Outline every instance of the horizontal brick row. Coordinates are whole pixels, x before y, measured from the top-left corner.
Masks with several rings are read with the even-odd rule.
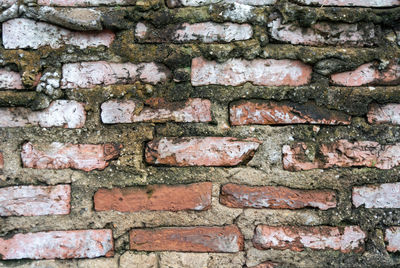
[[[0,69],[0,89],[16,89],[16,90],[20,89],[24,89],[24,86],[23,86],[20,74],[17,72],[11,71],[4,69]]]

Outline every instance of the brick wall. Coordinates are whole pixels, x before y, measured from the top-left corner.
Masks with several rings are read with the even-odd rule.
[[[196,268],[345,267],[400,267],[400,36],[400,0],[390,0],[53,0],[0,0],[1,43],[0,48],[0,267],[80,267]]]

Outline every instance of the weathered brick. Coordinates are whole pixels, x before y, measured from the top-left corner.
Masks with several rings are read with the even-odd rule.
[[[387,7],[396,6],[400,5],[400,1],[398,0],[295,0],[298,2],[302,4],[310,5],[331,6],[351,6],[370,7]]]
[[[256,229],[253,241],[254,246],[258,249],[277,249],[282,250],[289,249],[295,251],[302,251],[306,248],[310,248],[316,250],[327,250],[325,249],[339,250],[344,253],[355,252],[360,252],[364,251],[364,239],[366,238],[366,234],[360,227],[356,226],[337,227],[323,226],[310,227],[306,226],[297,227],[297,226],[278,227],[272,226],[259,225]]]
[[[126,63],[116,63],[101,61],[95,62],[87,62],[64,64],[62,70],[63,75],[62,84],[62,88],[74,88],[78,87],[83,88],[90,88],[99,85],[126,84],[133,83],[137,81],[141,81],[146,83],[155,84],[166,81],[170,74],[170,72],[164,66],[154,63],[142,63],[138,64]]]
[[[255,85],[268,86],[283,86],[281,85],[298,86],[308,84],[311,78],[312,68],[300,61],[290,60],[258,59],[250,61],[239,59],[231,59],[223,63],[218,63],[214,61],[208,61],[201,57],[192,59],[192,64],[191,81],[193,86],[211,85],[212,84],[237,86],[249,82]]]
[[[4,260],[21,259],[51,259],[94,258],[104,256],[109,257],[113,256],[113,241],[112,230],[104,229],[98,230],[85,230],[63,231],[56,231],[32,233],[21,234],[17,234],[10,238],[0,238],[0,259]]]
[[[368,122],[372,124],[384,124],[386,123],[399,125],[400,123],[400,104],[387,104],[383,105],[375,104],[371,104],[369,108],[368,115],[367,113]]]
[[[387,184],[361,186],[353,188],[352,197],[353,203],[356,208],[364,204],[366,208],[400,208],[400,183],[385,183]]]
[[[135,229],[130,231],[130,250],[149,251],[174,251],[197,252],[237,252],[243,250],[243,237],[237,226],[232,226],[216,227],[194,227],[170,228],[148,229]]]
[[[252,27],[248,24],[239,24],[229,23],[219,24],[211,22],[206,22],[202,23],[197,23],[193,24],[185,23],[177,25],[169,25],[160,29],[149,26],[142,23],[138,23],[135,30],[135,36],[139,42],[154,43],[170,42],[177,43],[182,43],[194,41],[197,41],[205,43],[222,42],[230,42],[234,41],[247,40],[252,38],[253,32]]]
[[[135,5],[137,1],[138,0],[38,0],[38,4],[40,5],[47,6],[66,6],[75,7],[80,6],[84,7],[95,6],[118,6],[131,5]]]
[[[96,169],[101,170],[105,168],[109,165],[109,161],[118,157],[122,146],[118,144],[100,144],[96,145],[88,144],[71,144],[69,143],[65,144],[54,142],[48,145],[39,146],[28,142],[22,146],[21,156],[23,165],[25,168],[48,169],[65,169],[69,168],[90,171]]]
[[[231,104],[230,111],[230,121],[232,125],[239,125],[260,124],[264,125],[287,124],[303,124],[307,123],[312,124],[321,124],[336,125],[341,124],[346,125],[350,124],[351,117],[341,112],[330,110],[326,108],[318,106],[312,103],[300,104],[289,102],[280,102],[257,100],[241,100]]]
[[[285,169],[293,171],[308,170],[318,168],[345,167],[375,167],[379,169],[390,169],[400,164],[400,157],[399,153],[400,148],[400,144],[388,145],[380,145],[379,143],[371,141],[361,141],[352,143],[346,140],[338,140],[338,141],[321,145],[318,149],[315,159],[309,159],[308,154],[308,149],[306,143],[297,143],[290,146],[288,145],[283,146],[283,165]]]
[[[330,77],[333,84],[345,86],[351,86],[374,85],[396,85],[400,83],[400,65],[393,63],[389,65],[383,70],[379,70],[377,66],[373,63],[369,63],[359,66],[356,70],[340,73],[334,74]]]
[[[206,137],[202,138],[194,137],[184,137],[182,138],[159,138],[147,143],[145,150],[145,158],[147,163],[159,165],[184,166],[234,166],[245,162],[251,159],[259,146],[260,141],[254,140],[240,140],[230,137]]]
[[[100,211],[104,211],[111,210],[123,212],[131,212],[151,210],[168,211],[191,210],[205,210],[211,207],[211,199],[212,183],[209,182],[186,185],[178,185],[174,186],[160,185],[156,185],[144,187],[115,188],[111,189],[99,189],[94,196],[94,200],[95,210]]]
[[[268,262],[264,262],[256,266],[250,267],[251,268],[273,268],[281,266],[279,264],[279,263],[267,261]]]
[[[73,32],[51,24],[22,18],[10,20],[2,24],[3,29],[2,33],[3,39],[3,44],[6,49],[11,49],[28,48],[37,49],[44,46],[49,46],[54,49],[62,47],[64,45],[71,45],[80,47],[81,49],[89,47],[97,47],[102,45],[109,47],[113,41],[115,37],[113,33],[107,30],[99,32],[90,33],[84,32]]]
[[[133,100],[111,100],[106,102],[101,105],[101,118],[103,123],[108,124],[124,123],[145,122],[161,123],[170,121],[179,122],[209,122],[212,120],[211,115],[211,104],[209,100],[201,99],[197,98],[189,99],[185,102],[167,102],[165,99],[155,98],[146,101],[147,106],[143,107],[141,102]]]
[[[385,232],[385,241],[388,242],[386,249],[390,252],[395,252],[400,251],[400,227],[394,226],[391,227],[386,229]]]
[[[329,45],[354,46],[372,46],[377,43],[378,29],[376,29],[373,23],[366,23],[352,24],[338,23],[332,24],[325,22],[317,23],[308,28],[303,28],[294,24],[283,24],[281,18],[277,18],[268,24],[271,35],[273,39],[292,44],[297,44],[318,46]]]
[[[314,207],[323,210],[336,207],[336,197],[334,191],[326,190],[296,190],[285,187],[267,186],[249,186],[233,184],[226,184],[221,188],[220,201],[225,206],[236,208],[260,208],[283,209],[297,209],[309,207]]]
[[[21,76],[18,72],[9,71],[5,69],[0,69],[0,89],[24,89],[24,87],[22,83]]]
[[[234,3],[243,4],[253,6],[257,6],[270,5],[274,4],[277,0],[167,0],[167,4],[169,8],[184,6],[193,6],[191,7],[220,3],[218,4],[223,4],[228,3],[226,4]]]
[[[69,214],[70,210],[70,196],[71,190],[70,185],[59,185],[55,186],[17,186],[0,188],[0,216],[28,216],[51,215],[62,215]]]
[[[84,126],[86,118],[86,114],[83,104],[72,100],[56,100],[51,103],[49,107],[41,111],[35,111],[25,108],[0,108],[0,127],[19,127],[30,126],[51,127],[80,128]]]

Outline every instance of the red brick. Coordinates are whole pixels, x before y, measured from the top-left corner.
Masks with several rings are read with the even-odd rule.
[[[128,84],[133,83],[137,81],[141,81],[146,83],[155,84],[166,81],[170,74],[170,72],[164,66],[154,63],[142,63],[138,64],[128,63],[116,63],[101,61],[95,62],[87,62],[64,64],[62,70],[63,75],[62,84],[62,88],[91,88],[97,85]]]
[[[385,183],[387,184],[361,186],[353,188],[352,197],[353,203],[356,208],[364,204],[366,208],[400,208],[400,183]]]
[[[135,36],[139,42],[152,43],[161,43],[166,42],[179,43],[183,43],[196,41],[204,43],[223,42],[228,42],[246,40],[251,39],[253,35],[253,31],[251,25],[247,24],[243,24],[227,23],[221,24],[210,22],[202,22],[193,24],[185,23],[177,25],[169,25],[162,28],[156,28],[142,23],[138,23],[135,30]]]
[[[295,0],[298,2],[302,4],[310,5],[331,6],[347,6],[374,7],[387,7],[396,6],[400,5],[400,1],[398,0],[345,0]]]
[[[334,191],[324,190],[297,190],[284,187],[266,186],[249,186],[232,184],[228,184],[221,187],[220,202],[226,206],[236,208],[260,208],[283,209],[298,209],[308,207],[314,207],[323,210],[336,207],[336,197]]]
[[[240,140],[230,137],[205,137],[201,138],[195,137],[185,137],[181,138],[159,138],[147,143],[145,150],[145,158],[147,163],[159,165],[184,166],[234,166],[250,160],[259,146],[260,141],[254,140]]]
[[[385,241],[388,242],[386,249],[390,252],[395,252],[400,251],[400,227],[394,226],[393,227],[387,228],[385,231]]]
[[[297,143],[290,146],[288,145],[283,146],[283,165],[285,169],[293,171],[308,170],[318,168],[345,167],[374,167],[380,169],[390,169],[400,164],[400,157],[399,153],[400,149],[400,144],[388,145],[380,145],[379,143],[371,141],[361,141],[352,143],[346,140],[338,140],[338,141],[326,144],[323,144],[318,148],[317,159],[308,159],[307,154],[307,145],[303,143]]]
[[[54,49],[62,47],[64,45],[70,45],[77,46],[81,48],[104,46],[109,47],[114,40],[115,34],[107,30],[99,32],[75,32],[50,24],[22,18],[16,18],[3,23],[3,30],[2,34],[4,47],[7,49],[11,49],[28,48],[37,49],[44,46],[49,46]]]
[[[148,122],[159,123],[171,121],[178,122],[209,122],[212,120],[211,115],[211,102],[207,100],[195,98],[193,99],[189,99],[185,102],[168,102],[163,99],[154,98],[147,101],[147,106],[143,107],[141,102],[133,100],[111,100],[106,102],[101,105],[101,114],[102,122],[106,124],[126,123],[143,122]]]
[[[338,23],[330,24],[332,23],[323,22],[317,23],[308,28],[303,28],[295,24],[283,24],[281,18],[277,18],[268,24],[272,38],[276,40],[292,44],[297,44],[317,46],[331,45],[350,46],[373,46],[377,41],[378,32],[373,23],[352,24]]]
[[[386,123],[398,125],[400,124],[400,104],[387,104],[383,105],[375,104],[371,104],[369,108],[368,115],[367,113],[368,122],[372,124],[384,124]]]
[[[113,241],[112,230],[104,229],[98,230],[85,230],[63,231],[56,231],[32,233],[21,234],[17,234],[10,238],[0,238],[0,259],[4,260],[21,259],[61,259],[84,258],[94,258],[102,256],[110,257],[113,256]]]
[[[239,59],[231,59],[223,63],[218,63],[215,61],[208,61],[201,57],[192,59],[191,80],[193,86],[212,85],[226,85],[237,86],[249,82],[255,85],[266,86],[281,86],[285,85],[292,86],[298,86],[308,84],[311,78],[312,68],[300,61],[290,60],[258,59],[250,61]]]
[[[366,237],[366,233],[357,226],[336,227],[324,226],[309,227],[307,226],[298,227],[294,226],[278,227],[259,225],[256,229],[253,241],[254,246],[258,249],[277,249],[282,250],[289,249],[293,251],[302,251],[306,248],[310,248],[316,250],[325,250],[330,249],[335,250],[339,250],[344,253],[355,252],[360,252],[364,251],[364,240]]]
[[[235,226],[216,227],[194,227],[170,228],[148,229],[135,229],[130,231],[130,250],[149,251],[173,251],[196,252],[237,252],[243,250],[243,237],[239,229]]]
[[[350,124],[351,117],[341,112],[330,110],[316,105],[312,103],[300,104],[288,102],[283,102],[279,103],[271,101],[253,100],[254,101],[241,100],[243,101],[234,102],[230,108],[230,121],[232,125],[243,125],[258,124],[265,125],[288,124],[319,124],[336,125],[341,124],[346,125]]]
[[[88,144],[69,144],[71,143],[64,144],[56,142],[46,145],[41,146],[27,142],[22,147],[21,157],[24,168],[49,169],[65,169],[69,168],[82,170],[86,171],[90,171],[95,169],[102,170],[108,166],[110,160],[117,158],[119,156],[122,145],[116,144],[100,144],[96,145]]]
[[[114,189],[99,189],[94,196],[95,211],[106,211],[111,210],[123,212],[131,212],[151,210],[160,211],[198,210],[207,210],[211,205],[212,183],[209,182],[186,185],[175,185],[171,186],[165,185],[152,185],[145,187],[113,188]]]
[[[71,189],[70,185],[58,185],[56,186],[17,186],[0,188],[0,216],[28,216],[51,215],[62,215],[69,214],[70,210]]]
[[[86,113],[83,104],[72,100],[57,100],[52,102],[47,109],[40,111],[33,111],[30,109],[20,107],[16,108],[0,108],[0,127],[22,127],[29,126],[52,127],[77,128],[81,128],[84,126],[86,118]]]
[[[373,63],[368,63],[360,66],[356,69],[352,71],[334,74],[330,77],[333,84],[345,86],[352,86],[375,85],[396,85],[400,83],[400,65],[398,64],[392,63],[383,70],[379,70],[377,66]]]
[[[137,0],[38,0],[38,5],[47,6],[63,6],[76,7],[80,6],[84,7],[97,6],[104,6],[102,5],[113,6],[134,5],[136,4]]]
[[[24,89],[24,87],[22,83],[21,76],[18,72],[9,71],[5,69],[0,69],[0,89]]]

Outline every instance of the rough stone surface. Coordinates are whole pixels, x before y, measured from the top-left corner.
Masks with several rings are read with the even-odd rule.
[[[192,66],[191,81],[193,86],[212,85],[226,85],[237,86],[249,82],[253,83],[254,85],[269,86],[283,86],[281,85],[298,86],[307,84],[310,82],[312,70],[310,66],[306,65],[299,61],[289,60],[280,60],[266,59],[268,60],[259,59],[250,61],[239,59],[231,59],[223,63],[218,63],[214,61],[208,61],[201,57],[192,59]]]
[[[243,237],[239,230],[236,226],[227,226],[223,227],[193,227],[171,228],[165,228],[148,230],[144,229],[135,229],[130,231],[130,250],[153,251],[173,251],[196,252],[237,252],[243,250]]]
[[[23,86],[20,74],[16,72],[5,70],[7,69],[0,69],[0,89],[24,89],[24,86]]]
[[[254,246],[259,249],[277,249],[281,250],[288,249],[295,251],[302,251],[306,248],[310,248],[316,250],[322,250],[327,249],[338,250],[344,253],[356,252],[360,252],[364,251],[364,241],[367,235],[357,226],[335,227],[324,226],[310,227],[301,226],[303,227],[275,227],[262,225],[258,225],[256,229],[253,241]]]
[[[94,196],[95,211],[102,211],[113,210],[123,212],[130,212],[152,210],[176,211],[183,210],[194,210],[199,211],[209,209],[211,205],[211,197],[212,183],[197,183],[197,184],[170,186],[160,185],[147,186],[146,188],[114,188],[110,190],[106,189],[99,189]]]
[[[400,124],[400,105],[398,104],[388,104],[382,105],[376,104],[372,104],[369,108],[368,115],[367,113],[368,122],[372,124],[384,124],[386,123],[398,125]]]
[[[138,0],[85,0],[38,0],[38,4],[40,5],[47,6],[66,6],[75,7],[79,6],[83,7],[98,6],[109,6],[130,5],[135,5],[137,1]]]
[[[0,152],[0,170],[4,168],[4,157],[2,152]]]
[[[322,124],[333,125],[342,124],[346,125],[350,124],[351,117],[341,112],[333,111],[316,105],[311,103],[300,104],[284,102],[280,103],[271,101],[260,101],[262,100],[249,101],[243,100],[231,104],[230,109],[230,121],[232,125],[240,125],[259,124],[264,125],[287,124],[303,124],[307,123],[312,124]]]
[[[375,185],[371,185],[354,187],[352,195],[353,204],[356,208],[365,205],[366,208],[400,208],[400,183],[385,183],[387,184]]]
[[[52,259],[89,258],[94,258],[102,256],[113,256],[113,240],[112,231],[107,229],[101,230],[86,230],[64,231],[55,231],[21,234],[17,234],[10,238],[0,238],[0,255],[2,260],[23,259]]]
[[[331,77],[332,83],[337,85],[350,86],[375,85],[395,85],[400,83],[400,64],[391,64],[383,70],[379,70],[377,66],[372,63],[368,63],[360,66],[356,69],[352,71],[334,74]]]
[[[260,141],[240,140],[230,137],[206,137],[202,138],[192,137],[186,137],[184,138],[160,138],[147,143],[145,150],[145,158],[147,163],[158,165],[185,166],[234,166],[250,160],[259,146]]]
[[[0,188],[0,216],[29,216],[52,215],[62,215],[69,214],[70,210],[70,196],[71,192],[70,185],[59,185],[55,186],[17,186]]]
[[[74,88],[78,87],[83,88],[90,88],[99,85],[126,84],[133,83],[137,81],[141,81],[146,83],[155,84],[166,81],[170,74],[170,72],[163,66],[153,63],[143,63],[139,64],[125,63],[116,63],[101,61],[91,62],[72,63],[63,65],[62,74],[63,72],[62,88]]]
[[[54,49],[62,47],[64,45],[72,45],[81,48],[104,46],[109,47],[114,40],[115,36],[112,32],[106,31],[90,33],[80,32],[74,32],[43,22],[37,22],[32,20],[21,18],[10,20],[2,24],[3,29],[2,34],[4,47],[7,49],[11,49],[28,48],[37,49],[44,46],[49,46]]]
[[[69,168],[87,171],[91,171],[95,169],[102,170],[109,165],[109,161],[118,157],[122,146],[115,144],[100,144],[96,145],[88,144],[65,144],[54,142],[45,146],[35,145],[27,141],[22,147],[21,156],[23,165],[25,168],[46,169],[64,169]]]
[[[228,23],[220,24],[209,22],[190,24],[186,23],[179,25],[172,25],[164,28],[158,29],[142,23],[137,24],[135,32],[135,37],[142,42],[158,43],[165,42],[182,43],[194,41],[198,41],[203,43],[224,42],[230,42],[234,41],[247,40],[252,38],[253,32],[251,25],[247,24],[240,24]]]
[[[308,207],[312,207],[324,210],[336,207],[336,196],[334,191],[324,190],[297,190],[284,187],[266,186],[262,187],[262,186],[255,187],[233,184],[226,184],[221,188],[220,201],[225,206],[237,208],[260,208],[283,209],[298,209]]]
[[[196,98],[192,99],[189,99],[185,102],[168,102],[163,99],[151,99],[146,102],[147,106],[143,107],[138,114],[138,109],[142,107],[142,103],[134,100],[128,100],[124,101],[118,100],[111,100],[106,102],[101,105],[101,118],[103,123],[108,124],[124,123],[145,122],[150,122],[159,123],[171,121],[178,122],[209,122],[212,120],[211,115],[211,104],[209,100]]]
[[[120,257],[119,262],[119,267],[122,268],[159,268],[157,255],[153,253],[148,254],[144,253],[136,253],[129,251],[127,251]]]
[[[277,1],[275,0],[167,0],[167,5],[172,8],[174,7],[185,6],[193,6],[191,7],[213,4],[226,4],[235,3],[253,6],[271,5],[275,3]]]
[[[345,167],[374,167],[380,169],[390,169],[400,164],[400,156],[399,152],[400,148],[400,144],[388,145],[380,145],[379,143],[371,141],[360,141],[352,143],[347,140],[339,140],[332,143],[322,144],[318,149],[318,153],[316,159],[307,160],[307,145],[304,143],[296,143],[291,146],[287,145],[283,146],[283,165],[285,169],[293,171],[308,170],[318,168]]]
[[[295,0],[298,2],[302,4],[311,5],[332,6],[347,6],[354,7],[352,6],[369,7],[387,7],[396,6],[400,5],[400,1],[398,0]]]
[[[400,250],[400,227],[390,227],[385,230],[385,241],[388,243],[386,249],[390,252],[396,252]]]
[[[276,40],[292,44],[297,44],[317,46],[329,45],[360,46],[372,46],[377,43],[378,31],[372,23],[356,24],[351,24],[339,23],[335,25],[323,22],[314,24],[309,28],[303,28],[293,24],[283,24],[281,18],[277,18],[268,24],[272,38]]]
[[[83,104],[75,101],[63,100],[57,100],[52,102],[47,109],[40,111],[35,111],[25,108],[0,108],[0,127],[20,127],[29,126],[52,127],[77,128],[81,128],[85,125],[86,115]]]

